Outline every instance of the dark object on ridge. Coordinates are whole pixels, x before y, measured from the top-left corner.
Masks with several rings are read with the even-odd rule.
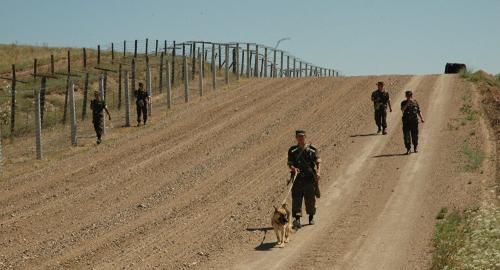
[[[462,69],[465,70],[466,70],[466,65],[461,63],[447,63],[445,67],[445,74],[454,74],[459,73]]]

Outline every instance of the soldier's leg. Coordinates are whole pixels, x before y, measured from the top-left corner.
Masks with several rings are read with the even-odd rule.
[[[378,128],[378,132],[380,132],[381,131],[380,110],[375,110],[374,113],[375,122]]]
[[[142,109],[143,109],[142,114],[143,112],[143,120],[144,124],[146,124],[148,115],[147,108],[147,106],[143,106]]]
[[[380,110],[381,112],[381,125],[383,129],[386,129],[387,127],[387,123],[386,119],[387,115],[387,111],[385,110]]]
[[[312,183],[308,183],[304,188],[304,197],[306,212],[309,216],[309,221],[312,226],[313,223],[313,218],[316,213],[316,204],[315,206],[316,201],[314,184]]]
[[[403,119],[403,134],[405,147],[407,150],[411,149],[411,137],[409,125],[408,121],[404,121]]]
[[[411,127],[411,134],[412,142],[414,147],[414,151],[417,152],[418,140],[418,120],[414,122]]]
[[[136,106],[137,116],[137,123],[140,124],[141,120],[141,116],[142,110],[141,106]]]
[[[303,196],[303,189],[300,183],[295,182],[293,185],[292,190],[292,216],[295,218],[300,218],[301,216],[301,211]]]

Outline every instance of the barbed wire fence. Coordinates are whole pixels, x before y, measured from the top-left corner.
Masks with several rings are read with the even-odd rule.
[[[13,139],[26,135],[35,137],[34,151],[36,159],[42,159],[44,150],[42,136],[44,130],[60,127],[70,127],[70,136],[66,137],[70,145],[78,145],[78,138],[89,138],[94,136],[88,123],[90,99],[94,91],[98,91],[110,110],[121,116],[105,126],[131,126],[131,100],[139,82],[145,82],[146,89],[153,98],[155,106],[164,106],[171,110],[175,100],[189,102],[193,90],[189,83],[198,78],[198,94],[204,95],[203,80],[208,80],[212,89],[216,90],[221,85],[226,85],[241,78],[273,78],[323,76],[339,76],[338,70],[316,66],[285,51],[260,44],[243,42],[231,42],[225,43],[202,41],[187,41],[181,42],[144,39],[146,40],[128,40],[99,45],[95,48],[82,48],[80,53],[75,53],[74,49],[68,50],[66,56],[57,58],[52,55],[46,59],[34,59],[32,69],[17,70],[14,63],[10,73],[0,75],[0,163],[3,158],[1,148],[1,139]],[[52,141],[51,147],[65,145],[64,136]],[[155,111],[150,107],[149,114]]]

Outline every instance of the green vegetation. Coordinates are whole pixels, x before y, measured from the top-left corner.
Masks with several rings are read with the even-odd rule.
[[[462,151],[465,155],[467,158],[466,164],[464,165],[464,169],[467,171],[474,171],[478,169],[481,165],[485,157],[484,153],[480,150],[476,150],[471,147],[467,141],[465,141],[463,147]]]
[[[500,209],[492,205],[486,205],[476,209],[470,209],[461,214],[455,210],[438,221],[435,227],[435,233],[433,239],[434,251],[431,269],[436,270],[447,269],[452,270],[465,270],[500,269]]]

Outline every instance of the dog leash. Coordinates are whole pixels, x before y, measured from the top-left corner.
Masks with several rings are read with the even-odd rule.
[[[294,176],[291,182],[290,181],[290,186],[287,193],[286,194],[286,195],[283,200],[281,204],[282,206],[285,203],[293,187],[293,185],[298,175],[297,171],[294,175]]]

